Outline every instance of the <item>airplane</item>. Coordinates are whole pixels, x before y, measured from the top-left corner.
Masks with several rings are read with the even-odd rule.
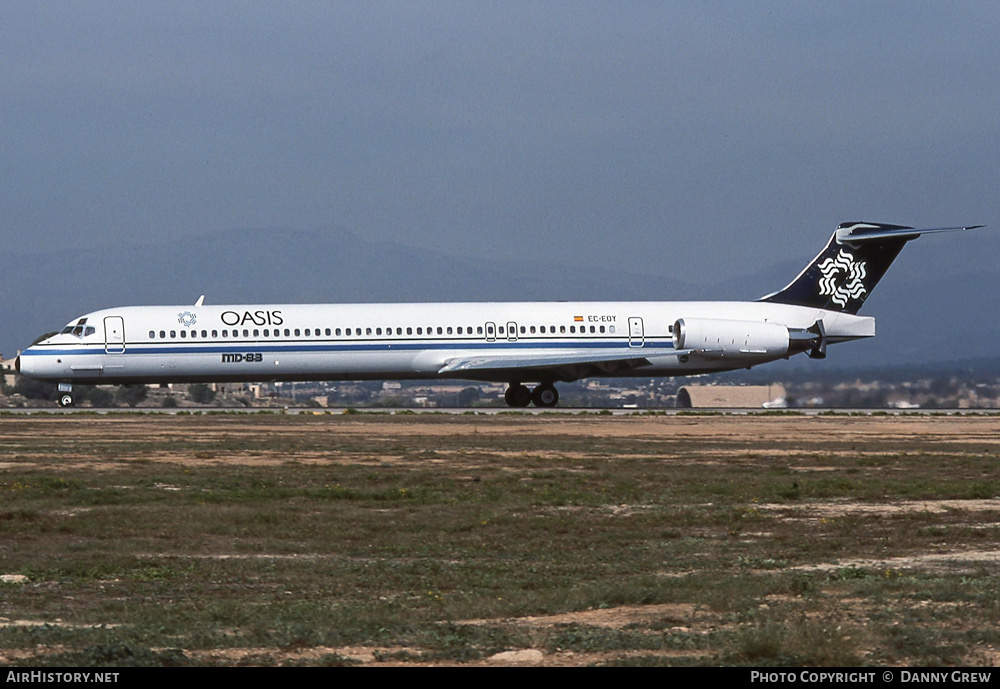
[[[975,229],[983,225],[922,229],[882,223],[852,222],[839,225],[822,251],[783,289],[749,302],[575,302],[205,305],[203,296],[193,305],[120,307],[92,312],[71,321],[62,331],[33,345],[17,356],[16,369],[26,377],[59,383],[60,406],[73,406],[72,385],[406,379],[461,379],[506,383],[505,402],[512,407],[554,407],[560,398],[555,384],[590,377],[643,377],[692,375],[746,368],[803,353],[814,359],[825,358],[828,345],[875,336],[875,318],[856,314],[906,243],[924,234]]]

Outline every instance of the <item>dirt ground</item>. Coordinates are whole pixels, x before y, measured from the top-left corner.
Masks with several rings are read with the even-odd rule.
[[[931,452],[942,462],[967,456],[971,447],[988,456],[1000,456],[1000,418],[992,416],[666,416],[605,417],[585,414],[501,418],[416,416],[400,422],[380,423],[374,418],[299,419],[257,416],[242,424],[229,417],[178,417],[135,415],[0,418],[0,480],[37,460],[50,472],[119,472],[131,459],[191,467],[279,466],[291,461],[285,445],[301,445],[305,435],[316,441],[294,450],[294,462],[301,465],[401,465],[414,462],[448,467],[459,477],[477,465],[455,441],[465,437],[505,439],[516,435],[520,442],[540,441],[530,456],[543,460],[548,456],[565,464],[589,456],[586,440],[622,440],[621,458],[632,456],[643,443],[691,441],[679,455],[670,457],[675,466],[792,461],[790,470],[804,476],[818,476],[838,469],[828,458],[862,452],[871,457]],[[684,633],[706,633],[726,625],[723,617],[695,604],[656,603],[498,620],[463,620],[461,625],[501,624],[538,631],[569,624],[617,630],[674,620],[672,629]],[[945,514],[988,515],[1000,513],[1000,496],[972,499],[925,499],[882,501],[804,499],[789,503],[759,503],[753,509],[781,515],[783,519],[816,522],[852,515],[895,517],[910,514]],[[849,567],[896,570],[947,571],[1000,566],[1000,545],[988,543],[950,545],[941,542],[931,551],[902,556],[841,558],[835,563],[796,564],[792,569],[814,572]],[[444,665],[452,663],[385,659],[389,656],[419,655],[419,649],[367,646],[293,648],[246,648],[198,652],[205,661],[232,663],[262,655],[305,662],[333,654],[367,665]],[[524,648],[468,663],[475,665],[585,665],[622,657],[621,653],[546,652]],[[373,452],[371,447],[413,445],[415,438],[426,447],[437,447],[429,457]],[[253,451],[229,449],[230,441],[248,431],[269,441]],[[115,455],[114,446],[132,444],[139,437],[157,449],[130,456]],[[525,449],[497,447],[490,451],[499,463],[525,455]],[[39,621],[0,616],[0,628],[35,624]],[[25,657],[22,649],[0,649],[0,664]],[[1000,653],[984,647],[980,657],[1000,663]],[[995,521],[979,519],[975,528],[998,527]],[[573,439],[570,448],[559,447],[560,439]],[[621,505],[623,513],[643,506]],[[355,448],[359,437],[365,438],[365,448]],[[696,657],[698,652],[685,651],[684,658]],[[238,556],[219,552],[218,557]]]

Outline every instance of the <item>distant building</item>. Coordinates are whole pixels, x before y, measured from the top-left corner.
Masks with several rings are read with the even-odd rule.
[[[787,408],[786,392],[783,386],[779,384],[758,386],[735,386],[717,385],[697,386],[693,385],[682,387],[678,392],[675,405],[680,408]]]
[[[16,380],[15,367],[16,358],[14,359],[4,359],[1,353],[0,356],[0,368],[3,372],[3,380],[4,384],[11,386],[15,385]]]

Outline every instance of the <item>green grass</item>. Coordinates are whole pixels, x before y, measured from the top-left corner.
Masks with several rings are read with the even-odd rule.
[[[885,418],[729,417],[472,416],[412,415],[285,416],[270,415],[0,417],[0,574],[26,574],[28,583],[0,584],[0,619],[19,622],[0,624],[0,662],[10,665],[347,665],[359,662],[343,649],[374,648],[374,663],[483,663],[496,653],[530,648],[588,665],[786,665],[985,664],[1000,627],[1000,585],[990,562],[920,559],[924,554],[990,550],[995,540],[1000,508],[928,508],[934,500],[988,500],[1000,494],[1000,468],[994,462],[998,422],[991,417],[907,421],[906,433],[878,435]],[[566,614],[623,611],[619,620]]]

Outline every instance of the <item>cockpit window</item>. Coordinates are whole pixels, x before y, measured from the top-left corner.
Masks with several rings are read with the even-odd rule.
[[[87,318],[81,318],[75,323],[70,323],[62,330],[60,334],[71,334],[77,337],[85,337],[94,334],[96,331],[95,326],[87,326]]]
[[[71,323],[64,328],[61,332],[61,334],[71,334],[79,338],[82,338],[93,334],[96,332],[96,328],[90,325],[86,325],[87,318],[79,320],[76,324]]]

